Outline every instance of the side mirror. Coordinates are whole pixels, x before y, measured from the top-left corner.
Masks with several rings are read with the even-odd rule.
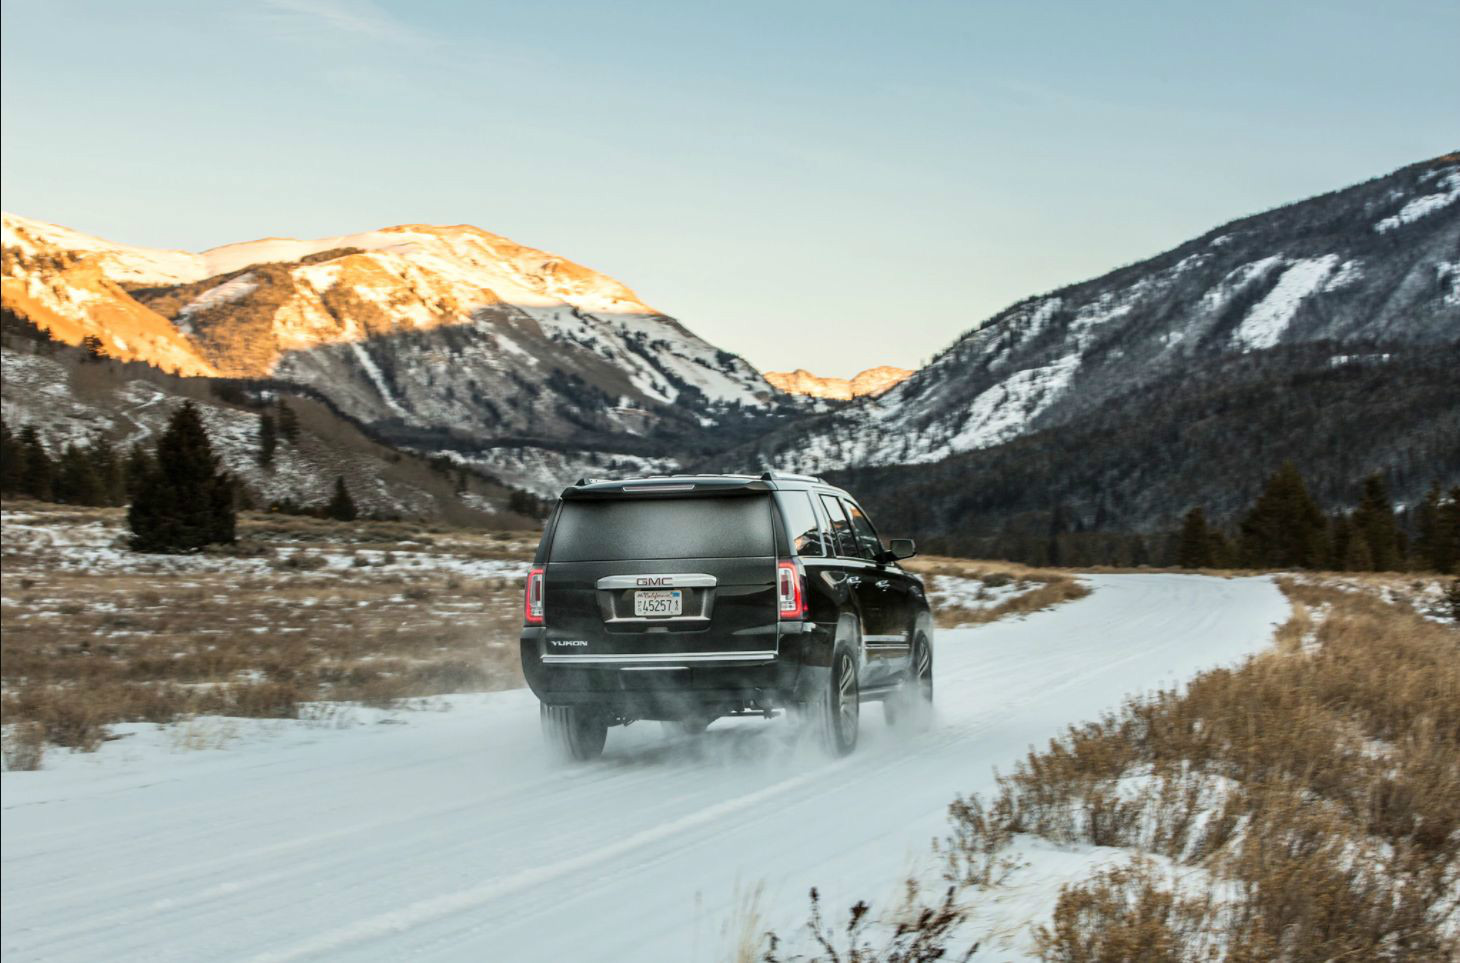
[[[917,554],[914,540],[904,538],[890,539],[888,550],[883,553],[882,561],[891,561],[909,558]]]

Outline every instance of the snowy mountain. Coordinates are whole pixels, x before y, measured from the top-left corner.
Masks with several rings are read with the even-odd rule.
[[[803,368],[788,372],[764,372],[764,378],[775,387],[787,393],[825,399],[846,401],[865,396],[873,396],[883,393],[913,374],[911,370],[890,366],[879,366],[861,371],[851,379],[817,376]]]
[[[1229,223],[1149,260],[1014,305],[970,330],[926,367],[883,394],[781,428],[752,446],[728,453],[726,463],[759,462],[812,472],[855,466],[932,463],[961,452],[983,449],[1069,421],[1121,395],[1138,407],[1141,386],[1234,357],[1306,343],[1331,342],[1335,358],[1375,341],[1415,345],[1448,343],[1460,334],[1460,156],[1452,153],[1355,186]]]
[[[552,491],[565,475],[602,462],[603,451],[638,461],[664,457],[719,418],[784,405],[779,394],[744,360],[707,343],[610,278],[568,260],[469,226],[408,225],[314,240],[266,239],[193,253],[132,247],[5,213],[3,283],[5,304],[69,344],[93,334],[113,357],[150,362],[186,374],[281,380],[322,391],[349,416],[384,429],[400,442],[455,455]]]

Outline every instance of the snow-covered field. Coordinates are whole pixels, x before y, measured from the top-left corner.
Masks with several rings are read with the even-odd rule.
[[[718,722],[700,742],[668,737],[651,724],[613,731],[601,762],[577,768],[554,768],[540,753],[535,700],[523,690],[439,699],[434,710],[356,713],[356,724],[338,727],[319,722],[233,722],[227,750],[181,751],[175,733],[148,726],[116,727],[129,735],[90,755],[52,754],[45,770],[3,775],[3,916],[0,945],[7,960],[148,960],[247,959],[719,960],[731,958],[742,931],[773,929],[793,937],[806,915],[806,893],[816,885],[833,912],[860,898],[891,907],[910,872],[938,886],[928,841],[944,832],[946,807],[956,794],[991,790],[994,772],[1070,724],[1117,706],[1124,695],[1167,685],[1262,648],[1289,608],[1272,581],[1154,574],[1092,576],[1092,596],[1019,620],[938,634],[938,723],[930,733],[904,740],[885,729],[874,706],[864,714],[864,742],[851,758],[832,762],[788,741],[784,722]],[[979,959],[1017,959],[1027,954],[1026,923],[1048,912],[1059,884],[1118,854],[1030,841],[1019,850],[1030,863],[974,912],[968,938],[986,937]]]

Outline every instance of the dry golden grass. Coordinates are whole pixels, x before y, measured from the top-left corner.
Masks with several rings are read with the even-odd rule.
[[[335,523],[311,518],[246,514],[240,517],[240,543],[221,553],[182,559],[142,556],[106,547],[109,536],[121,537],[121,510],[6,505],[23,510],[23,524],[7,525],[0,588],[3,599],[3,722],[39,724],[51,744],[92,750],[106,737],[108,724],[124,721],[166,722],[197,714],[293,718],[303,703],[331,699],[385,707],[405,698],[521,685],[516,638],[520,625],[520,578],[512,573],[530,554],[536,535],[475,533],[392,522]],[[93,540],[87,547],[66,546],[79,533]]]
[[[1370,595],[1286,579],[1282,584],[1296,603],[1292,619],[1278,631],[1278,650],[1196,678],[1187,689],[1131,700],[1122,711],[1070,731],[1020,762],[993,802],[958,800],[951,812],[954,827],[946,846],[950,882],[983,884],[1005,841],[1015,833],[1035,833],[1058,841],[1127,847],[1202,867],[1230,886],[1224,898],[1178,896],[1147,867],[1104,874],[1063,891],[1051,926],[1038,934],[1044,960],[1211,959],[1216,946],[1228,960],[1446,959],[1460,948],[1460,632]]]
[[[977,607],[950,604],[934,605],[934,622],[940,629],[988,623],[1013,615],[1024,615],[1088,595],[1091,591],[1068,571],[1041,569],[1010,562],[973,560],[936,556],[922,556],[904,563],[905,567],[928,580],[940,576],[980,582],[989,589],[1015,585],[1019,593],[994,604]]]

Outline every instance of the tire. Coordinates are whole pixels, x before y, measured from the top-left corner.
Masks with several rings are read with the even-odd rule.
[[[885,717],[889,725],[895,729],[907,733],[925,732],[932,726],[934,689],[932,648],[925,636],[919,634],[915,638],[911,655],[912,664],[908,676],[901,687],[883,703]]]
[[[825,752],[834,757],[842,757],[851,753],[857,746],[860,717],[860,697],[856,661],[847,649],[838,647],[834,655],[826,689],[818,700],[802,706],[799,713],[805,726],[813,732]]]
[[[549,706],[543,703],[540,707],[540,719],[545,740],[551,753],[559,759],[582,762],[592,760],[601,756],[606,740],[608,724],[603,716],[576,706]]]

